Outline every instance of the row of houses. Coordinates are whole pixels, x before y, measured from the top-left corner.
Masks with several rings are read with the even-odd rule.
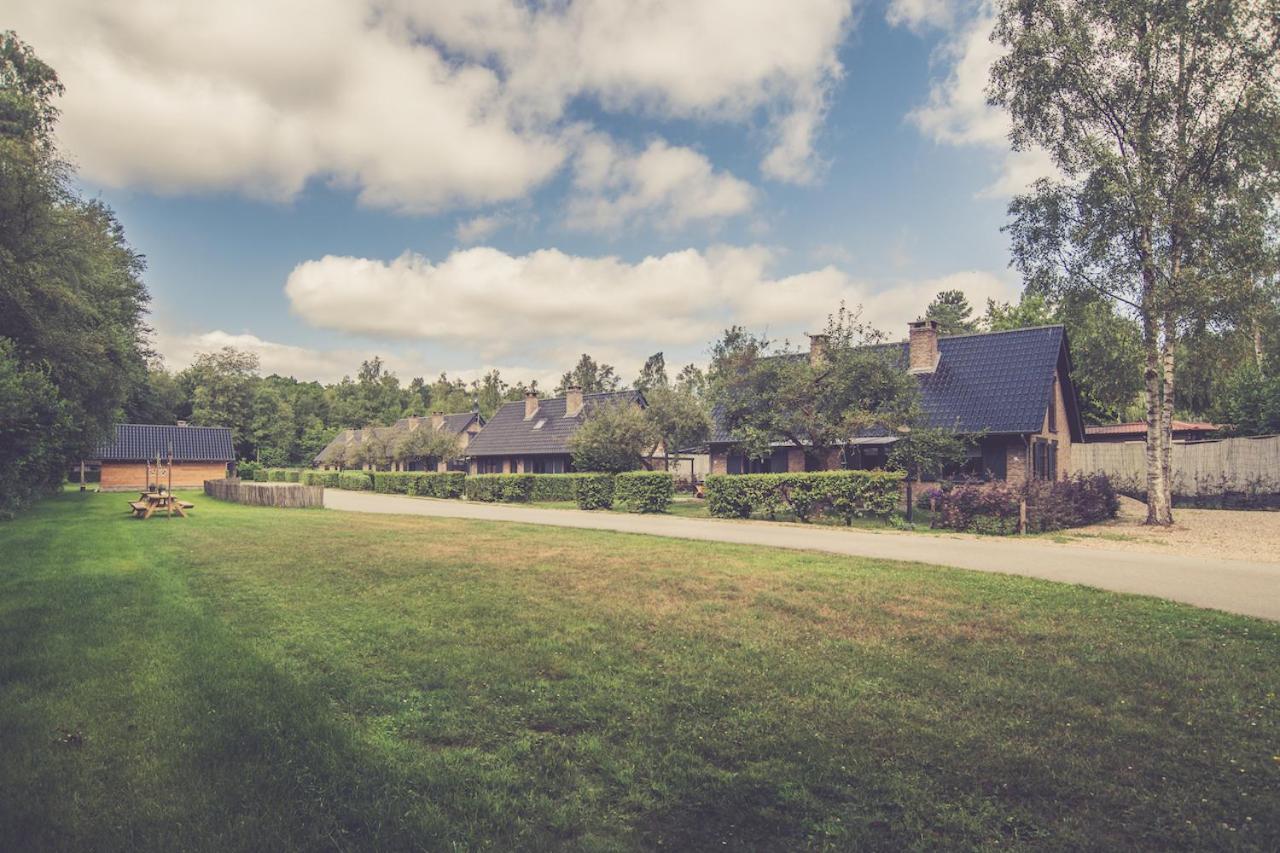
[[[919,381],[921,409],[929,425],[976,437],[968,461],[952,474],[1020,482],[1033,478],[1057,479],[1069,472],[1072,446],[1086,440],[1065,329],[1056,325],[997,332],[941,336],[935,321],[910,322],[906,341],[889,345],[901,365]],[[373,442],[385,447],[422,428],[455,436],[462,448],[462,461],[423,458],[391,463],[405,470],[464,470],[474,473],[565,473],[573,470],[570,439],[594,408],[608,404],[647,405],[642,393],[632,390],[589,394],[572,387],[562,396],[543,400],[530,393],[524,400],[505,403],[487,422],[477,411],[402,418],[390,426],[343,430],[312,461],[321,468],[355,467],[361,448]],[[224,474],[234,458],[229,430],[211,427],[128,425],[119,425],[115,441],[100,448],[103,488],[133,488],[146,482],[156,456],[166,461],[172,448],[174,485],[198,485],[203,479]],[[851,436],[847,445],[809,456],[793,446],[778,445],[764,459],[748,458],[717,411],[709,444],[699,449],[712,473],[790,472],[816,468],[881,468],[899,435],[880,432]],[[827,340],[821,335],[811,335],[809,352],[790,357],[822,359]],[[1096,438],[1109,441],[1128,434],[1113,427]]]

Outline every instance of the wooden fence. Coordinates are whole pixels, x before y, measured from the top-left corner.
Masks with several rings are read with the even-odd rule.
[[[323,487],[297,483],[245,481],[236,478],[204,480],[204,490],[206,495],[217,499],[250,505],[301,508],[323,507]]]
[[[1259,495],[1280,493],[1280,436],[1261,436],[1190,442],[1174,442],[1172,461],[1174,494],[1182,496],[1212,496],[1234,493]],[[1146,445],[1140,442],[1075,444],[1071,448],[1071,468],[1078,473],[1104,473],[1123,487],[1127,486],[1145,488],[1146,470]]]

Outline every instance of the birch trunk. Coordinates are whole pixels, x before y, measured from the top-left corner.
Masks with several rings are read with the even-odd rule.
[[[1172,503],[1174,484],[1172,465],[1172,426],[1175,403],[1175,384],[1174,380],[1176,328],[1175,322],[1171,314],[1166,314],[1164,322],[1164,331],[1162,345],[1163,386],[1161,390],[1160,437],[1160,461],[1165,492],[1160,505],[1164,513],[1159,523],[1164,524],[1172,524]]]
[[[1156,290],[1156,271],[1152,263],[1150,231],[1143,229],[1142,300],[1141,310],[1143,341],[1145,353],[1144,390],[1146,400],[1147,524],[1164,526],[1172,523],[1168,484],[1162,453],[1162,433],[1164,406],[1162,356],[1162,337],[1157,319]]]

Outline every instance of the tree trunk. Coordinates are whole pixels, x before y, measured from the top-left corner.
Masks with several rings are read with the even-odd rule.
[[[1172,427],[1175,404],[1175,361],[1176,323],[1171,312],[1167,312],[1164,321],[1164,333],[1162,345],[1162,368],[1163,372],[1162,407],[1160,423],[1160,460],[1166,491],[1163,502],[1168,518],[1160,522],[1163,524],[1172,524],[1172,502],[1174,486],[1174,479],[1172,465]]]
[[[1143,238],[1145,252],[1142,274],[1143,283],[1141,312],[1143,341],[1145,353],[1144,392],[1146,401],[1147,525],[1170,525],[1172,521],[1168,498],[1168,491],[1161,454],[1161,429],[1163,412],[1162,363],[1161,342],[1155,304],[1156,272],[1151,264],[1149,234],[1144,233]]]
[[[1252,317],[1252,334],[1254,354],[1255,361],[1259,374],[1263,374],[1264,366],[1264,357],[1262,341],[1262,332],[1256,316]]]

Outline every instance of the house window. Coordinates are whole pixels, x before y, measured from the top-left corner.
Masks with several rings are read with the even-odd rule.
[[[1055,434],[1057,430],[1056,404],[1057,392],[1057,384],[1055,379],[1054,385],[1051,389],[1051,394],[1048,409],[1047,419],[1048,423],[1048,431]]]
[[[543,474],[561,474],[565,473],[565,464],[563,459],[558,457],[531,457],[526,459],[525,470],[528,473]]]
[[[546,419],[541,419],[536,422],[532,428],[534,430],[539,430],[543,428],[546,423]]]
[[[480,457],[477,463],[477,471],[481,474],[495,474],[503,472],[503,460],[498,457]]]
[[[1058,446],[1057,442],[1043,439],[1036,439],[1032,446],[1032,468],[1033,477],[1037,479],[1052,480],[1057,480],[1057,452]]]

